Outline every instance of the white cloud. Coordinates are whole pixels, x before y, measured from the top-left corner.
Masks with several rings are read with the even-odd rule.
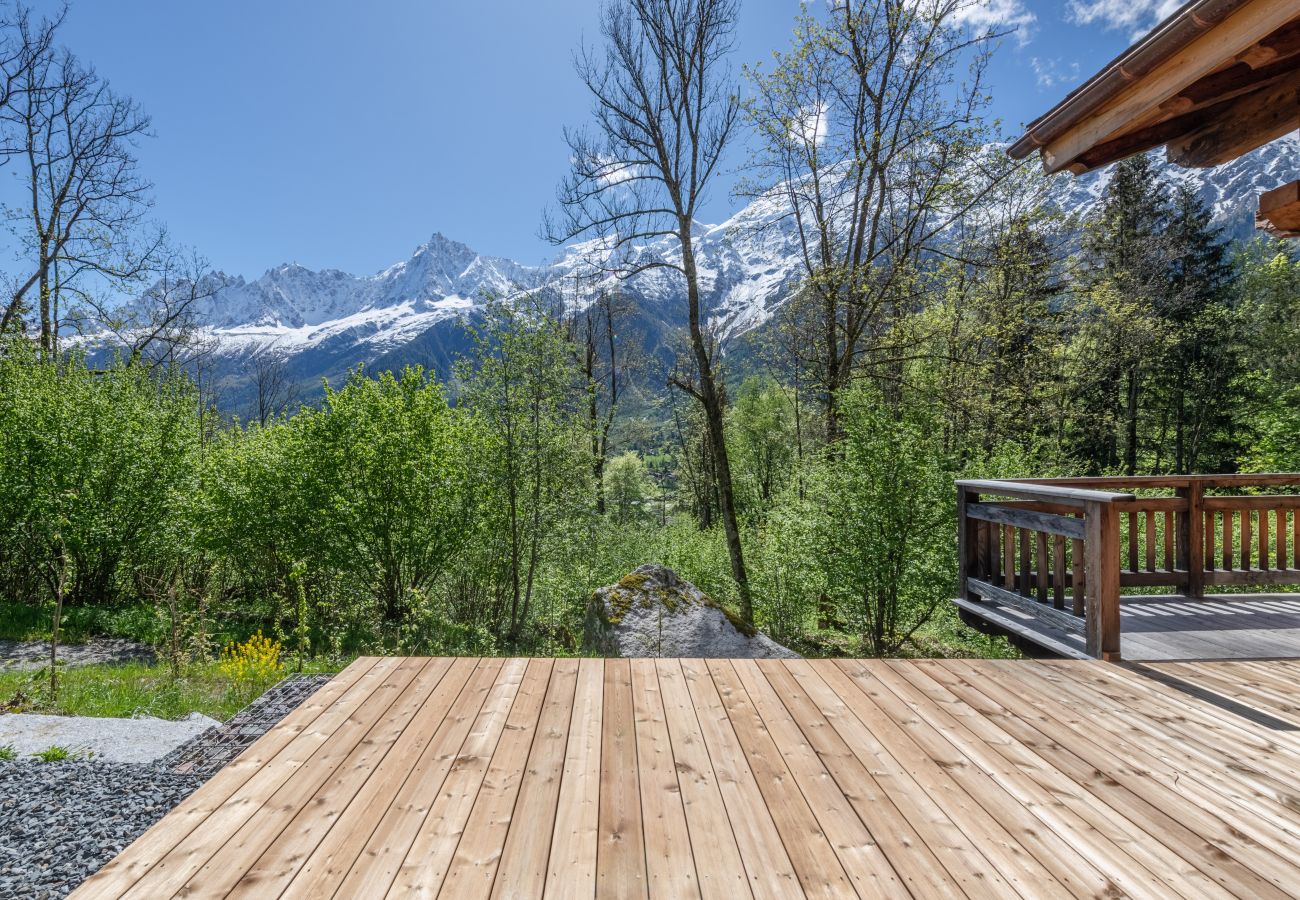
[[[1045,59],[1038,57],[1030,57],[1029,62],[1035,73],[1038,86],[1042,88],[1051,88],[1079,81],[1080,73],[1079,62],[1073,62],[1066,66],[1058,59]]]
[[[620,161],[612,157],[602,155],[590,160],[596,178],[606,187],[614,186],[631,180],[639,175],[640,171],[637,166]]]
[[[1069,0],[1067,18],[1076,24],[1083,25],[1099,24],[1108,29],[1128,29],[1132,39],[1137,40],[1183,5],[1183,0]]]
[[[971,0],[955,9],[953,16],[955,23],[978,29],[990,28],[997,29],[1013,29],[1021,46],[1027,44],[1032,36],[1037,19],[1036,15],[1025,6],[1022,0]]]
[[[819,146],[828,134],[828,120],[825,102],[819,102],[815,108],[802,111],[796,122],[790,126],[790,138],[806,146]]]

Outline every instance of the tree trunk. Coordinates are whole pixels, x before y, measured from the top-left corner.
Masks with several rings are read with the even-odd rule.
[[[704,409],[717,488],[719,511],[723,522],[732,574],[739,590],[742,616],[747,623],[753,623],[753,609],[735,507],[731,472],[725,438],[723,401],[714,378],[708,347],[700,323],[700,302],[697,271],[694,257],[689,221],[682,221],[679,234],[683,252],[683,265],[687,283],[689,326],[692,345],[700,380],[699,396]]]

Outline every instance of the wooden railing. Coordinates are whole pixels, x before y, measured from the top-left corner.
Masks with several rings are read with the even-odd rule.
[[[958,482],[960,594],[972,602],[991,601],[1031,613],[1052,626],[1083,635],[1088,655],[1117,660],[1120,652],[1119,598],[1122,587],[1169,587],[1186,596],[1201,597],[1207,586],[1300,584],[1300,495],[1249,493],[1300,485],[1300,474],[1113,477]]]

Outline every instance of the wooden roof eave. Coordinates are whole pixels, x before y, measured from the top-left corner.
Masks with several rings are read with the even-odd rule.
[[[1300,181],[1293,181],[1261,195],[1257,226],[1281,237],[1300,237]]]
[[[1034,124],[1008,151],[1021,159],[1038,146],[1047,173],[1069,169],[1077,174],[1164,143],[1171,143],[1171,158],[1183,165],[1214,165],[1223,160],[1214,135],[1231,134],[1228,146],[1238,155],[1292,130],[1286,115],[1297,106],[1289,101],[1300,47],[1300,12],[1294,0],[1255,0],[1251,2],[1203,0],[1190,3]],[[1229,115],[1241,118],[1243,104],[1256,100],[1260,119],[1248,135],[1243,127],[1224,125]],[[1255,133],[1259,137],[1252,146],[1244,146]]]

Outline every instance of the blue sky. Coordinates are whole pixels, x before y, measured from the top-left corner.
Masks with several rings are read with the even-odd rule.
[[[198,248],[218,270],[254,277],[282,261],[368,274],[402,258],[437,230],[487,253],[538,264],[555,252],[537,234],[539,219],[568,163],[560,128],[584,121],[589,105],[571,67],[571,52],[584,37],[595,38],[596,0],[500,0],[490,3],[431,0],[240,0],[73,0],[63,41],[152,114],[156,136],[139,148],[144,173],[156,183],[156,215],[179,241]],[[1175,0],[991,0],[979,15],[1020,25],[1017,35],[1004,38],[992,70],[993,111],[1008,131],[1038,115],[1177,4]],[[735,65],[761,60],[786,43],[798,5],[792,0],[743,0]],[[738,205],[723,185],[713,193],[705,218],[718,222]]]

